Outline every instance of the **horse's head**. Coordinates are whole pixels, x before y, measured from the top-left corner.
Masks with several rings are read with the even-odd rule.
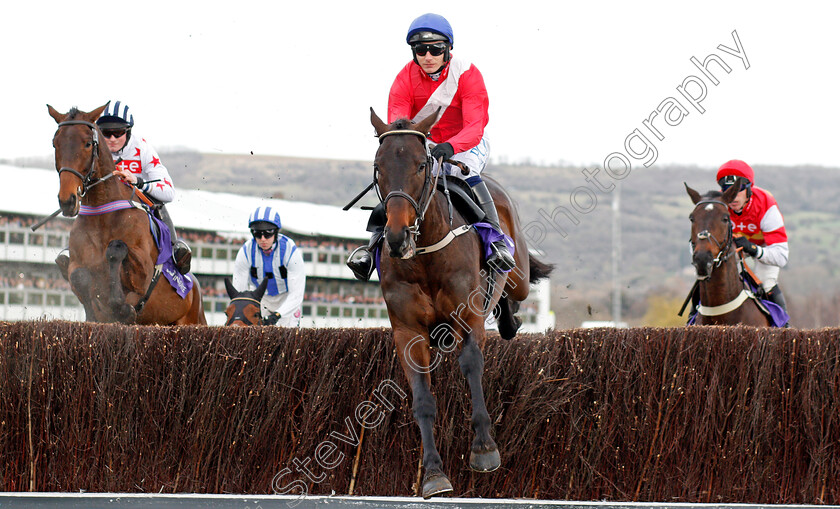
[[[102,175],[97,175],[97,161],[102,155],[99,149],[100,131],[94,122],[108,105],[108,103],[90,112],[83,112],[74,107],[66,114],[60,113],[47,104],[50,116],[59,124],[53,139],[53,145],[55,149],[55,163],[60,179],[58,198],[62,214],[67,217],[72,217],[78,214],[81,200],[90,184]],[[104,154],[110,162],[112,159],[106,148]]]
[[[418,123],[413,123],[406,119],[399,119],[391,124],[384,124],[371,107],[371,122],[380,141],[380,145],[374,160],[375,181],[386,209],[387,221],[385,228],[385,238],[390,248],[390,256],[406,259],[413,256],[416,248],[415,239],[427,205],[434,192],[431,181],[431,160],[427,157],[426,142],[426,135],[437,120],[439,110]]]
[[[732,245],[732,224],[730,220],[728,204],[732,201],[739,190],[738,186],[732,186],[724,193],[717,191],[710,191],[702,196],[696,191],[685,184],[687,192],[696,206],[689,217],[691,224],[691,232],[690,241],[692,248],[692,263],[695,267],[697,278],[702,280],[710,277],[714,267],[719,265],[728,257],[727,253]]]
[[[263,296],[268,284],[268,278],[264,278],[256,290],[239,292],[233,286],[229,277],[224,280],[227,293],[231,300],[225,312],[227,317],[226,326],[244,326],[261,325],[261,320],[260,301]]]

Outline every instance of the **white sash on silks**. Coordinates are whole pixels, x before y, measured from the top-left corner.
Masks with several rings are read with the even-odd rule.
[[[458,90],[458,85],[461,75],[471,67],[471,63],[462,61],[456,58],[452,58],[449,65],[448,74],[446,78],[431,95],[427,102],[412,120],[416,123],[434,113],[437,108],[441,107],[438,119],[442,117],[447,108],[451,103]]]

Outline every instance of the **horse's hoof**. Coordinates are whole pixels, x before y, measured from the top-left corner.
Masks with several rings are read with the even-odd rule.
[[[498,448],[491,451],[481,452],[477,453],[473,451],[470,456],[470,468],[479,472],[493,472],[501,466],[500,455]]]
[[[453,491],[452,485],[446,475],[442,473],[436,473],[424,479],[422,490],[422,496],[424,499],[428,499],[436,495]]]

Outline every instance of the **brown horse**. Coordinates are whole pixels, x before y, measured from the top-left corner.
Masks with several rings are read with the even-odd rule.
[[[385,207],[387,219],[383,248],[391,256],[380,256],[380,281],[402,367],[413,392],[413,412],[421,433],[425,472],[421,489],[424,499],[453,489],[443,470],[441,458],[436,448],[433,430],[436,413],[436,400],[431,391],[431,372],[440,360],[440,352],[433,353],[432,346],[449,353],[460,346],[459,364],[471,390],[473,439],[469,463],[475,471],[488,472],[500,467],[500,454],[491,434],[491,420],[486,407],[482,382],[484,360],[482,350],[485,343],[485,319],[494,306],[498,308],[500,334],[507,339],[512,338],[520,324],[513,314],[529,293],[529,283],[547,277],[552,267],[533,258],[519,229],[518,216],[512,201],[496,182],[484,177],[496,203],[503,228],[515,241],[516,269],[506,274],[490,271],[480,255],[481,239],[456,211],[450,225],[448,203],[443,193],[437,192],[430,159],[426,149],[426,136],[437,118],[436,113],[416,124],[402,118],[387,126],[371,109],[371,122],[380,140],[374,163],[374,182]]]
[[[268,284],[268,278],[264,278],[260,284],[255,290],[239,292],[233,285],[229,277],[224,279],[224,281],[227,293],[231,300],[225,312],[227,318],[225,326],[238,326],[243,327],[247,326],[262,325],[261,307],[260,303]]]
[[[148,213],[133,200],[136,190],[113,176],[115,164],[106,146],[100,147],[101,133],[95,121],[108,104],[89,112],[84,112],[74,108],[64,115],[48,105],[49,114],[59,125],[53,139],[56,166],[60,181],[58,199],[62,214],[67,217],[77,217],[70,232],[70,260],[65,269],[73,291],[84,307],[87,321],[147,324],[206,324],[199,284],[191,273],[193,287],[182,299],[166,280],[157,281],[155,265],[159,252],[150,232]],[[112,205],[116,210],[95,215],[78,215],[83,207],[107,211]]]
[[[733,226],[731,222],[728,205],[739,191],[739,186],[731,186],[726,192],[710,191],[702,196],[686,184],[686,189],[696,207],[690,215],[691,227],[692,263],[695,267],[699,285],[700,305],[695,324],[700,325],[720,325],[741,324],[757,326],[771,326],[770,321],[757,305],[756,301],[746,293],[740,274],[739,262],[736,253],[736,247],[733,241]]]

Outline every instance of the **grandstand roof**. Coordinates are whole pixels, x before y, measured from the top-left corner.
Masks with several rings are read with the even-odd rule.
[[[241,236],[248,233],[247,223],[249,215],[257,206],[270,206],[276,208],[280,214],[284,232],[310,236],[323,236],[350,239],[366,239],[370,236],[365,230],[369,212],[358,209],[344,211],[339,207],[287,200],[258,198],[228,193],[217,193],[206,191],[178,189],[176,200],[167,206],[177,227]],[[9,213],[42,216],[48,216],[58,208],[57,198],[58,180],[55,170],[50,170],[0,165],[0,178],[6,184],[0,187],[0,210]]]

